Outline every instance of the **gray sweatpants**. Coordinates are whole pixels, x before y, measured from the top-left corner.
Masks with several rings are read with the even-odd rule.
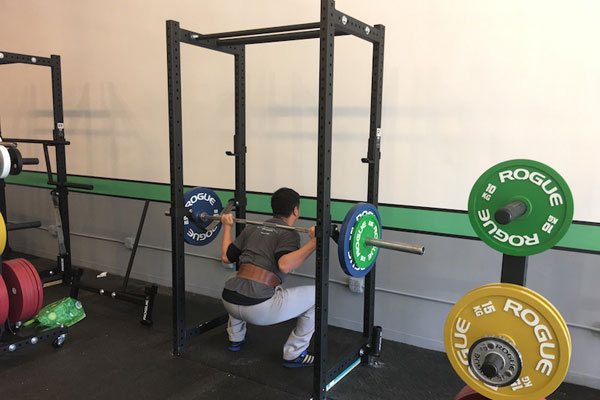
[[[223,300],[223,304],[229,314],[229,318],[227,330],[230,342],[238,342],[244,340],[246,332],[246,323],[262,326],[276,324],[293,318],[297,318],[296,326],[290,334],[283,348],[283,359],[292,361],[308,348],[315,326],[315,285],[308,285],[290,288],[276,287],[274,296],[270,299],[258,304],[250,306],[235,305]]]

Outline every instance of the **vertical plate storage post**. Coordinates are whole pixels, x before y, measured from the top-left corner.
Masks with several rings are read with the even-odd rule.
[[[505,254],[503,254],[502,262],[501,277],[501,283],[509,283],[524,286],[526,285],[527,270],[528,262],[528,256],[516,256]]]

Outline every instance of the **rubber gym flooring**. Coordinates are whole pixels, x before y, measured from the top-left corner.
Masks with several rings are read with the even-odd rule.
[[[171,321],[171,300],[168,289],[160,289],[155,307],[152,328],[139,324],[141,306],[82,291],[80,297],[88,317],[71,328],[63,348],[55,349],[47,342],[0,357],[0,385],[3,399],[233,399],[270,399],[310,399],[312,384],[312,368],[289,370],[281,366],[281,348],[294,323],[289,322],[269,327],[249,327],[247,342],[238,354],[227,351],[224,327],[217,328],[191,341],[182,357],[172,356]],[[442,353],[384,340],[382,355],[376,366],[360,366],[329,391],[328,398],[339,400],[391,399],[451,399],[463,386]],[[199,295],[190,295],[188,303],[189,323],[207,320],[222,313],[223,309],[219,301]],[[358,337],[356,332],[331,327],[329,350],[332,360],[343,355],[348,346],[353,347]],[[591,400],[600,398],[600,391],[570,384],[563,384],[547,399],[554,400],[564,399]],[[63,286],[45,288],[45,304],[68,295],[69,289]],[[107,277],[102,286],[109,287],[113,279],[117,288],[121,278]],[[96,273],[91,271],[84,274],[84,282],[95,279]],[[132,281],[132,287],[141,287],[141,283]],[[29,257],[34,264],[40,265],[39,261]]]

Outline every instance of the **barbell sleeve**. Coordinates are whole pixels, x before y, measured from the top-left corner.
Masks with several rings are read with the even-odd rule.
[[[424,247],[400,242],[395,242],[378,239],[367,237],[365,240],[365,244],[368,245],[386,249],[404,252],[413,254],[422,255],[424,254]]]
[[[526,213],[527,209],[526,203],[520,200],[517,200],[507,204],[496,211],[494,216],[497,222],[503,225],[505,225],[513,221],[522,215]]]
[[[22,161],[23,161],[23,165],[38,165],[39,163],[39,159],[37,158],[23,158]]]

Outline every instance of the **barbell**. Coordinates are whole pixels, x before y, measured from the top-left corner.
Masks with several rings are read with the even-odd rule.
[[[376,207],[368,203],[358,203],[352,207],[346,215],[342,224],[338,231],[338,258],[343,271],[348,275],[356,277],[363,277],[369,272],[375,263],[380,248],[420,255],[424,254],[424,247],[400,242],[381,240],[382,231],[380,215]],[[220,200],[216,193],[210,189],[201,187],[196,187],[185,193],[185,206],[188,211],[184,219],[185,232],[184,237],[187,243],[198,246],[206,245],[216,238],[221,228],[221,215],[230,211],[233,207],[233,202],[229,202],[224,210]],[[297,231],[307,233],[309,229],[305,228],[238,218],[233,218],[236,223]]]
[[[422,246],[413,245],[400,242],[385,241],[371,237],[366,237],[364,240],[364,245],[371,246],[409,253],[421,255],[425,252]],[[282,229],[295,231],[304,233],[308,233],[310,229],[306,228],[292,226],[266,222],[237,218],[233,217],[233,221],[236,223],[260,226],[269,227],[277,229]],[[222,215],[208,215],[205,211],[198,217],[202,221],[212,220],[221,221]]]

